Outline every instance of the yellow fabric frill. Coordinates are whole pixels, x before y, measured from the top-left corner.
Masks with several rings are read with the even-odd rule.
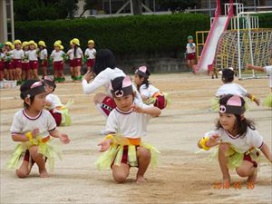
[[[38,153],[43,155],[43,156],[47,158],[47,162],[51,171],[53,171],[55,162],[55,158],[56,156],[60,158],[58,159],[61,159],[61,153],[59,149],[54,145],[51,144],[51,139],[50,139],[46,142],[42,142],[42,141],[39,136],[37,139],[33,139],[33,141],[23,142],[22,143],[17,145],[12,155],[7,164],[8,168],[14,169],[18,167],[20,159],[23,159],[22,156],[25,152],[33,146],[38,146]]]
[[[128,163],[126,163],[132,167],[137,167],[138,165],[137,153],[136,150],[135,145],[128,144],[128,140],[124,137],[118,136],[114,136],[114,142],[107,151],[103,152],[95,163],[98,169],[110,169],[112,165],[113,164],[119,166],[120,166],[122,158],[124,147],[124,146],[128,146]],[[141,143],[140,146],[145,148],[149,150],[151,154],[151,159],[150,166],[154,167],[155,166],[157,165],[159,152],[156,148],[149,144],[143,143]]]

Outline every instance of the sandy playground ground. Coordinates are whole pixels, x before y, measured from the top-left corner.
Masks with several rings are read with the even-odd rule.
[[[75,103],[70,110],[73,123],[71,127],[60,127],[59,129],[69,135],[71,139],[71,143],[67,145],[62,145],[63,155],[63,161],[56,160],[55,170],[48,179],[40,179],[36,165],[28,179],[17,179],[13,171],[6,168],[6,163],[16,144],[11,139],[9,131],[13,115],[23,104],[19,96],[19,88],[1,90],[1,200],[1,204],[19,203],[24,204],[35,203],[103,203],[170,203],[255,203],[272,203],[272,167],[262,155],[259,173],[256,186],[252,189],[247,189],[244,179],[237,176],[235,172],[231,172],[233,182],[237,182],[239,186],[232,185],[230,189],[224,189],[220,188],[221,173],[217,161],[210,162],[206,160],[207,153],[201,154],[194,154],[198,149],[196,145],[198,140],[206,132],[212,129],[218,114],[210,111],[211,98],[222,82],[218,79],[211,79],[206,76],[195,76],[189,73],[175,74],[152,75],[151,80],[155,86],[170,94],[171,104],[167,109],[163,111],[162,116],[151,120],[148,129],[148,135],[144,140],[156,146],[161,151],[159,167],[155,168],[149,168],[146,174],[148,181],[145,185],[136,185],[135,180],[136,169],[132,169],[127,184],[117,184],[113,182],[110,171],[98,171],[94,164],[99,155],[97,144],[104,138],[99,133],[104,127],[105,119],[95,108],[92,102],[93,95],[83,95],[80,83],[67,82],[57,85],[56,92],[65,103],[68,99],[73,99]],[[250,111],[246,113],[246,117],[254,119],[258,130],[263,136],[271,149],[271,127],[272,113],[271,109],[263,107],[257,107],[254,103],[249,103]],[[239,81],[249,92],[262,99],[269,93],[268,79],[256,79]]]

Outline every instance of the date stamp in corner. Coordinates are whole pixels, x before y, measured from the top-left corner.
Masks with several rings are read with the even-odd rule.
[[[245,184],[244,184],[240,182],[235,182],[232,184],[224,184],[221,182],[215,182],[213,186],[213,189],[228,189],[232,188],[237,189],[243,189],[245,187],[250,190],[250,189],[254,189],[255,187],[255,183],[253,182],[248,182]]]

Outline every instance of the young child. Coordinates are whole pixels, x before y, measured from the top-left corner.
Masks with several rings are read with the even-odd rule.
[[[237,95],[242,97],[246,97],[250,99],[250,100],[254,102],[259,106],[260,104],[260,100],[250,93],[240,85],[236,83],[233,82],[235,73],[234,74],[233,68],[224,68],[222,72],[222,81],[224,84],[219,88],[215,94],[216,99],[217,97],[217,102],[212,102],[215,103],[217,103],[217,104],[217,108],[218,108],[218,103],[218,99],[225,95],[230,94]],[[212,105],[215,106],[216,106],[215,104]]]
[[[161,93],[159,89],[150,84],[149,80],[150,73],[146,66],[140,66],[135,72],[134,79],[135,84],[136,82],[137,89],[139,92],[142,98],[144,103],[149,104],[147,105],[152,104],[156,107],[163,109],[167,106],[167,101],[165,95],[166,94]]]
[[[97,52],[95,64],[93,70],[93,72],[89,71],[86,73],[82,81],[82,87],[85,94],[91,94],[100,87],[104,86],[106,90],[106,93],[99,93],[94,96],[94,102],[98,110],[106,117],[110,114],[110,113],[116,106],[116,105],[111,95],[110,88],[110,84],[113,79],[121,76],[125,76],[125,73],[120,69],[116,67],[115,57],[112,52],[108,49],[102,49]],[[135,103],[137,104],[142,102],[141,96],[134,86],[133,87],[136,92]],[[90,84],[90,82],[94,77],[94,79]]]
[[[38,57],[37,44],[32,40],[27,44],[29,44],[29,48],[28,55],[29,61],[30,75],[31,79],[35,79],[37,80],[39,79],[38,72],[38,65],[39,67],[38,61]]]
[[[44,110],[46,93],[43,82],[36,80],[29,80],[20,86],[20,96],[24,103],[24,109],[19,110],[15,115],[10,130],[13,141],[21,143],[16,148],[8,164],[9,168],[16,168],[21,157],[23,160],[21,166],[17,169],[16,174],[19,178],[24,178],[28,176],[34,163],[38,165],[40,177],[47,177],[49,176],[46,169],[46,161],[52,170],[54,163],[54,155],[58,153],[55,148],[51,144],[51,137],[59,138],[61,142],[66,144],[70,141],[67,135],[59,132],[56,128],[56,124],[54,119],[48,111]]]
[[[84,53],[87,60],[87,71],[92,71],[93,65],[94,67],[96,53],[96,49],[94,48],[95,44],[93,40],[89,40],[88,43],[88,47],[85,51],[85,53]]]
[[[22,44],[20,40],[15,40],[14,43],[15,49],[13,51],[13,56],[12,61],[14,73],[13,72],[14,77],[17,81],[17,83],[19,86],[22,82],[22,61],[24,58],[24,51],[22,49]]]
[[[13,68],[12,60],[13,54],[14,45],[11,42],[7,41],[6,43],[5,41],[4,52],[4,75],[5,75],[7,80],[15,80],[15,78],[13,74],[14,73]]]
[[[4,77],[4,60],[3,62],[4,57],[3,48],[4,46],[1,42],[0,44],[0,81],[3,81]]]
[[[186,46],[186,50],[187,62],[188,67],[191,68],[193,73],[194,73],[194,68],[196,56],[195,52],[196,46],[194,42],[193,43],[193,38],[192,36],[188,36],[187,38],[188,42]]]
[[[101,146],[100,152],[105,152],[101,155],[96,164],[100,169],[105,168],[111,168],[114,180],[118,183],[124,183],[129,175],[130,167],[138,167],[138,170],[136,178],[137,183],[145,182],[144,175],[150,163],[151,164],[155,164],[158,151],[150,145],[145,144],[141,141],[141,137],[145,136],[147,124],[151,116],[155,117],[159,116],[161,112],[159,108],[142,104],[141,106],[137,106],[134,102],[135,92],[133,91],[132,84],[129,77],[116,77],[111,83],[111,92],[117,107],[110,114],[107,120],[106,131],[110,134],[98,145]]]
[[[67,126],[71,125],[71,119],[70,117],[68,108],[71,103],[70,101],[65,105],[62,104],[60,98],[56,95],[52,93],[56,90],[56,85],[53,79],[48,76],[44,76],[43,82],[45,83],[46,87],[46,91],[48,94],[46,97],[46,107],[49,111],[55,120],[57,126]]]
[[[31,78],[30,73],[29,58],[29,45],[27,41],[24,41],[22,44],[23,49],[24,53],[24,57],[22,61],[22,79],[23,81],[27,80]]]
[[[64,67],[64,63],[65,59],[64,58],[65,54],[61,49],[62,45],[60,40],[58,40],[54,42],[54,49],[49,57],[53,59],[54,75],[54,80],[58,82],[64,82],[65,80],[63,72]]]
[[[198,142],[198,146],[204,150],[208,150],[212,147],[217,147],[219,163],[223,177],[223,188],[229,188],[231,181],[229,169],[235,168],[238,175],[242,177],[248,177],[247,181],[249,185],[254,186],[256,180],[259,155],[259,149],[272,164],[272,154],[269,149],[268,145],[264,142],[263,137],[258,133],[253,124],[253,122],[245,118],[244,114],[245,110],[245,102],[242,97],[228,94],[220,99],[219,119],[216,126],[216,130],[209,132]]]
[[[39,47],[39,51],[40,65],[42,73],[42,78],[43,80],[44,76],[47,76],[48,59],[48,53],[46,47],[46,45],[44,41],[39,41],[38,43]]]
[[[75,81],[81,81],[82,77],[81,76],[81,68],[82,64],[83,52],[81,48],[80,47],[80,41],[76,38],[75,38],[71,40],[70,45],[71,43],[71,48],[67,53],[70,59],[70,67],[72,67],[72,70],[71,70],[74,82]]]
[[[257,71],[259,71],[266,72],[269,77],[270,84],[269,84],[271,91],[271,93],[267,96],[263,102],[263,105],[268,107],[272,107],[272,65],[268,66],[260,67],[262,66],[256,66],[249,64],[247,64],[247,68],[249,69],[253,69]]]

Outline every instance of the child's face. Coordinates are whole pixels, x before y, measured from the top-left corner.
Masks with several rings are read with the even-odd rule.
[[[118,98],[114,98],[114,100],[117,106],[121,111],[127,112],[132,109],[131,108],[131,107],[133,103],[133,96],[132,94],[130,95],[125,96]]]
[[[30,44],[29,46],[30,50],[34,50],[35,49],[35,45],[34,44]]]
[[[141,79],[138,74],[135,74],[134,77],[134,81],[136,85],[141,85],[143,83],[144,79],[143,76]]]
[[[88,46],[90,49],[94,47],[94,44],[93,43],[89,43]]]
[[[29,46],[24,46],[23,49],[24,50],[26,51],[29,50]]]
[[[21,49],[21,43],[20,45],[19,43],[15,45],[16,49]]]
[[[45,107],[46,102],[45,98],[47,94],[47,92],[43,92],[43,93],[38,94],[35,96],[33,101],[31,105],[30,103],[30,99],[28,98],[25,99],[27,104],[29,105],[31,110],[39,112]]]
[[[55,88],[46,84],[45,87],[46,91],[48,94],[53,92],[54,89]]]
[[[234,114],[224,113],[219,113],[220,118],[219,119],[220,123],[224,129],[225,130],[231,133],[235,128],[236,118]]]
[[[56,46],[54,47],[56,51],[60,51],[60,47],[58,46]]]
[[[193,39],[189,39],[188,41],[189,43],[193,43]]]

